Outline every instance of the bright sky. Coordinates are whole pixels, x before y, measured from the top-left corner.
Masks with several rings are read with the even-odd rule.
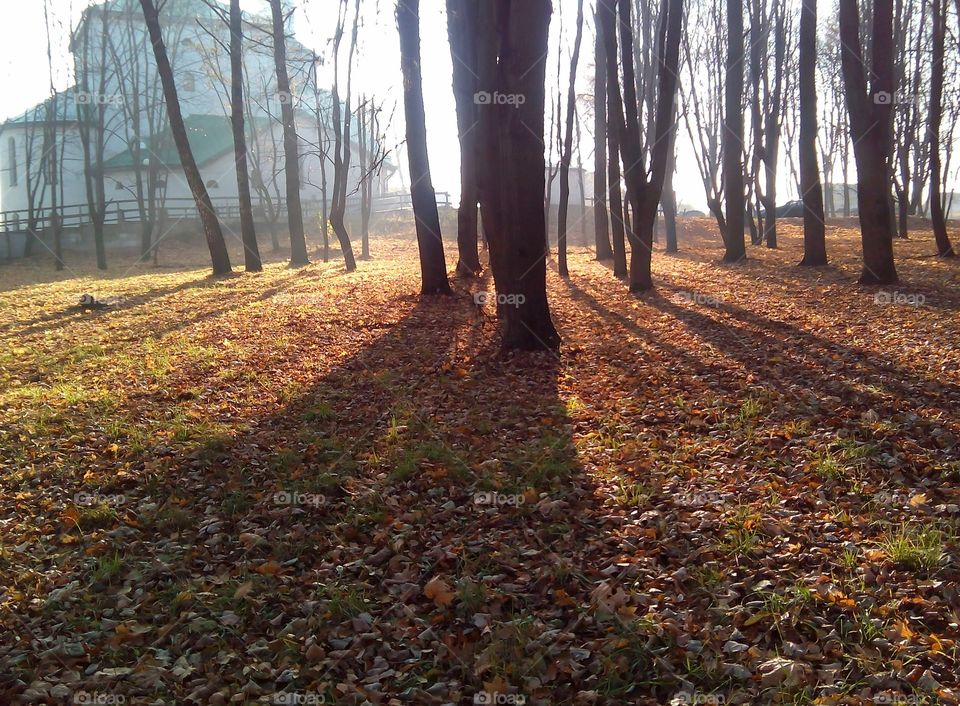
[[[444,0],[421,0],[422,65],[431,166],[436,190],[450,192],[456,200],[459,190],[459,158]],[[42,0],[0,0],[0,65],[4,89],[0,95],[0,120],[12,117],[49,96],[43,5]],[[394,148],[402,144],[402,84],[394,12],[395,0],[361,0],[365,15],[360,37],[354,80],[354,96],[362,92],[387,99],[387,114],[397,105],[387,145]],[[301,9],[295,14],[294,33],[301,42],[323,54],[335,24],[338,0],[300,0]],[[54,39],[55,84],[61,89],[71,83],[68,47],[68,26],[76,21],[88,0],[50,0]],[[674,184],[681,202],[702,209],[705,199],[685,128],[681,124],[678,142],[678,168]],[[548,77],[555,71],[557,37],[562,22],[564,41],[571,47],[577,0],[555,0]],[[578,93],[588,93],[591,83],[593,42],[591,28],[585,32],[578,82]],[[268,9],[267,0],[240,0],[243,10],[260,14]],[[590,170],[592,163],[592,137],[585,133],[583,163]],[[406,157],[401,145],[392,157],[406,170]],[[790,197],[791,186],[785,182],[778,186],[783,200]],[[585,11],[589,17],[592,0],[585,0]],[[565,73],[569,58],[565,49],[563,63]],[[349,38],[345,37],[343,44],[344,56]]]

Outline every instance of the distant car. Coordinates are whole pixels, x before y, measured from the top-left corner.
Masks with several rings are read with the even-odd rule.
[[[682,217],[703,217],[705,216],[704,212],[693,209],[683,211],[679,215]]]
[[[804,211],[804,206],[802,200],[793,200],[776,207],[775,212],[776,217],[781,218],[798,218],[803,217]],[[763,215],[766,216],[766,212],[764,211]]]

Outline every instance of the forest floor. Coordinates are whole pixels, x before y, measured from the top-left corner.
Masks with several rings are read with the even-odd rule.
[[[549,271],[550,306],[564,342],[561,352],[499,357],[492,305],[477,307],[471,294],[493,284],[457,282],[454,298],[419,298],[415,243],[374,238],[373,259],[347,275],[339,260],[291,271],[276,257],[262,274],[210,279],[202,250],[165,250],[162,268],[117,262],[103,280],[86,260],[57,275],[49,260],[0,268],[0,702],[166,704],[374,704],[959,703],[960,675],[960,263],[937,260],[929,231],[896,244],[902,285],[885,288],[857,286],[859,241],[853,229],[829,229],[830,268],[801,269],[799,226],[782,224],[780,250],[751,248],[745,265],[720,265],[720,246],[705,223],[676,256],[654,255],[656,292],[636,298],[584,249],[573,248],[568,282]],[[111,303],[103,311],[81,312],[73,307],[84,292]]]

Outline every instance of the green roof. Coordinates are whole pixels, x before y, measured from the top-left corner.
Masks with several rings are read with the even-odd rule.
[[[184,119],[189,141],[195,160],[198,165],[211,161],[233,149],[233,140],[230,119],[224,116],[206,115],[193,115]],[[181,166],[179,157],[171,131],[167,128],[160,134],[149,139],[149,150],[155,158],[159,160],[161,166],[175,167]],[[128,149],[112,157],[104,162],[104,169],[131,169],[135,163],[134,151]]]

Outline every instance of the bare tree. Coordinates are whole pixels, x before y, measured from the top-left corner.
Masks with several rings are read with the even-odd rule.
[[[287,210],[291,249],[290,265],[301,266],[309,264],[304,231],[302,207],[300,197],[300,179],[299,150],[294,111],[294,98],[291,92],[286,59],[285,19],[281,0],[270,0],[273,26],[273,37],[274,55],[277,78],[277,89],[281,104],[283,135]]]
[[[739,263],[746,259],[744,232],[745,204],[742,154],[744,139],[742,103],[744,81],[744,41],[743,0],[726,0],[727,16],[727,52],[725,78],[725,116],[723,132],[724,152],[723,160],[724,192],[726,208],[725,251],[723,261],[730,263]]]
[[[470,0],[446,0],[449,43],[453,69],[453,90],[456,104],[457,122],[461,162],[461,199],[458,211],[458,225],[457,232],[458,256],[457,273],[467,277],[477,276],[481,270],[478,248],[478,233],[479,221],[477,183],[477,134],[475,129],[477,120],[477,49],[476,38],[468,28],[476,26],[478,4]]]
[[[892,0],[873,0],[870,71],[871,81],[868,85],[861,40],[860,15],[857,0],[839,0],[839,18],[841,46],[841,64],[844,78],[845,92],[858,175],[858,207],[863,253],[863,268],[860,279],[862,284],[889,284],[897,281],[893,250],[893,206],[890,192],[891,176],[892,107],[894,93],[893,76],[893,13]]]
[[[942,101],[944,78],[944,64],[947,5],[946,0],[931,0],[933,8],[932,19],[933,47],[933,55],[928,125],[928,131],[930,162],[930,206],[932,223],[937,249],[937,254],[941,257],[954,258],[956,254],[948,237],[941,190],[940,132],[942,119]]]
[[[258,272],[263,270],[256,237],[250,188],[244,115],[243,73],[242,52],[243,48],[242,17],[239,0],[230,0],[230,7],[231,108],[231,122],[233,134],[238,190],[239,209],[241,225],[241,237],[244,248],[245,269],[249,272]]]
[[[169,118],[171,132],[175,141],[180,161],[197,207],[210,253],[214,275],[226,274],[231,271],[229,256],[220,227],[218,219],[193,155],[186,132],[172,69],[162,35],[158,11],[152,0],[140,0],[155,57],[158,74],[162,85]]]
[[[420,60],[419,0],[397,0],[397,20],[401,52],[401,65],[404,81],[404,101],[407,147],[411,184],[411,198],[416,224],[416,230],[421,268],[421,294],[450,294],[450,289],[447,276],[439,217],[429,164]]]
[[[543,206],[545,182],[544,131],[546,55],[551,13],[551,0],[507,0],[499,3],[481,3],[476,27],[471,28],[477,35],[480,90],[510,96],[524,95],[525,101],[515,106],[490,104],[481,106],[479,128],[482,142],[479,191],[483,225],[489,247],[491,267],[498,292],[498,312],[503,328],[502,349],[556,349],[561,340],[552,321],[546,293],[546,266],[543,250],[546,228]]]
[[[800,138],[799,143],[800,181],[800,191],[804,206],[804,255],[800,265],[819,266],[827,264],[823,199],[823,195],[817,158],[816,140],[817,130],[816,53],[817,0],[802,0],[799,43],[800,61]]]
[[[573,131],[576,106],[576,75],[579,59],[583,29],[583,0],[578,0],[575,38],[569,73],[569,85],[567,98],[565,131],[560,156],[560,199],[558,217],[558,270],[561,277],[568,277],[567,256],[567,224],[569,197],[569,174],[573,144]]]
[[[353,57],[355,52],[359,21],[360,0],[356,0],[347,65],[346,91],[344,109],[341,108],[339,86],[339,55],[348,9],[348,0],[341,0],[338,12],[338,19],[333,42],[333,60],[334,72],[332,94],[332,115],[334,126],[334,180],[332,200],[329,220],[341,247],[347,272],[352,272],[357,268],[349,236],[344,223],[347,187],[351,155],[351,111],[350,107]]]
[[[593,106],[594,110],[594,175],[593,188],[594,236],[597,260],[608,260],[613,258],[613,251],[610,241],[607,202],[607,139],[606,110],[607,106],[606,81],[606,58],[599,17],[602,7],[598,2],[594,15],[595,35],[595,54]]]

